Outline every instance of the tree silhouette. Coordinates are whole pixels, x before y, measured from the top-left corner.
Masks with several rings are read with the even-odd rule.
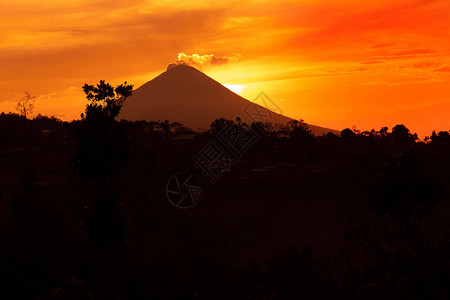
[[[119,85],[114,89],[109,83],[101,82],[96,86],[84,84],[83,89],[88,100],[85,111],[82,115],[81,126],[79,133],[79,147],[74,159],[74,167],[76,172],[84,179],[88,181],[100,178],[113,178],[123,167],[126,160],[128,148],[128,142],[125,131],[115,119],[120,112],[123,103],[126,98],[131,95],[133,86],[126,83]]]
[[[82,87],[89,102],[86,107],[86,115],[81,115],[82,119],[88,121],[92,119],[99,121],[105,118],[112,120],[117,117],[126,98],[130,96],[132,92],[133,85],[128,85],[127,82],[121,84],[114,88],[113,86],[101,79],[100,83],[95,86],[86,84]]]
[[[73,159],[73,168],[85,182],[89,183],[90,199],[89,208],[85,223],[87,233],[98,246],[123,245],[124,241],[125,229],[124,219],[121,210],[121,200],[115,191],[114,179],[124,168],[128,159],[129,143],[125,129],[115,119],[118,115],[126,98],[131,95],[133,86],[126,83],[113,87],[108,83],[101,81],[96,86],[84,84],[83,89],[88,100],[85,113],[81,115],[82,119],[78,137],[79,145]]]
[[[311,132],[308,128],[306,123],[301,120],[292,120],[287,124],[286,129],[286,133],[289,138],[299,139],[304,140],[308,140],[312,138],[311,133]]]
[[[431,136],[431,142],[434,144],[449,144],[450,142],[450,133],[447,131],[440,131],[437,135],[435,131],[434,130]]]
[[[233,121],[224,119],[225,118],[220,118],[213,121],[210,126],[210,130],[209,130],[212,135],[216,135],[218,133],[224,128],[231,123],[233,123]]]
[[[24,95],[21,100],[17,103],[16,108],[16,110],[18,110],[21,116],[27,118],[28,115],[32,113],[34,109],[35,97],[30,94],[29,92],[25,92]]]
[[[161,131],[164,135],[168,136],[172,135],[174,130],[178,130],[181,126],[182,128],[182,124],[177,122],[170,123],[168,120],[166,120],[162,122],[158,121],[157,124],[157,126]]]
[[[342,138],[347,140],[355,137],[356,135],[351,129],[347,128],[341,131],[341,136]]]
[[[395,144],[404,146],[413,144],[416,139],[417,139],[417,135],[412,135],[407,127],[402,124],[403,125],[397,125],[393,127],[392,134],[392,140]]]

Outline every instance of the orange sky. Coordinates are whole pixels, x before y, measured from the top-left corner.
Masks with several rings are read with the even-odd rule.
[[[377,129],[402,123],[421,136],[429,135],[433,129],[450,130],[450,0],[390,0],[362,1],[358,0],[238,1],[182,1],[178,0],[156,1],[134,0],[109,1],[103,0],[0,0],[0,89],[0,111],[14,111],[15,103],[26,90],[37,97],[35,111],[69,120],[79,117],[85,103],[81,87],[84,83],[97,83],[101,78],[115,84],[126,80],[137,87],[164,71],[168,63],[176,60],[178,53],[221,56],[231,58],[218,60],[210,65],[203,55],[203,71],[223,84],[240,85],[241,95],[251,100],[263,90],[269,95],[287,116],[303,119],[309,123],[339,129],[355,125],[361,129]]]

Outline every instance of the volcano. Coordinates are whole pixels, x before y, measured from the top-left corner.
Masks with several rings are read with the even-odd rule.
[[[193,129],[208,129],[210,124],[216,119],[221,118],[234,120],[238,117],[247,124],[258,121],[285,124],[293,119],[277,113],[276,105],[265,94],[261,94],[254,103],[236,94],[221,84],[195,68],[185,65],[179,65],[169,69],[137,89],[133,93],[124,103],[119,118],[131,121],[138,121],[143,120],[148,121],[167,120],[180,123]],[[312,125],[307,125],[314,135],[322,135],[329,132],[338,133],[337,131]],[[258,104],[276,108],[271,110]]]

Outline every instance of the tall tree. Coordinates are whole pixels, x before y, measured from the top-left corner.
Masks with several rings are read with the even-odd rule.
[[[88,101],[85,112],[81,115],[82,119],[78,135],[78,148],[73,159],[73,168],[87,184],[90,192],[90,198],[88,212],[85,222],[86,232],[96,244],[101,247],[115,245],[124,245],[126,228],[123,214],[120,208],[122,202],[115,189],[114,181],[119,173],[123,170],[128,160],[129,144],[125,129],[115,119],[119,114],[125,99],[131,95],[133,86],[126,83],[114,87],[108,83],[101,81],[96,86],[84,84],[83,88]]]

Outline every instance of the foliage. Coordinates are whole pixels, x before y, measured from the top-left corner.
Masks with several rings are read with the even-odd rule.
[[[74,169],[85,181],[95,180],[110,180],[122,171],[128,158],[129,143],[124,129],[115,119],[120,112],[123,103],[127,97],[131,95],[133,85],[122,84],[114,88],[108,83],[102,81],[96,86],[84,84],[83,90],[86,94],[88,101],[85,112],[82,116],[81,124],[78,137],[79,141],[79,147],[73,161]]]
[[[409,129],[407,128],[403,125],[396,125],[392,130],[392,138],[393,142],[399,145],[412,145],[417,138],[417,136],[415,133],[414,135],[410,133]]]
[[[83,86],[83,90],[89,103],[86,106],[86,114],[82,115],[82,119],[88,120],[103,120],[103,118],[108,118],[113,119],[117,117],[126,98],[127,98],[131,95],[133,86],[126,83],[114,87],[101,79],[100,83],[95,86],[86,84]]]
[[[211,123],[209,132],[213,135],[216,135],[229,124],[233,123],[233,121],[231,120],[227,120],[223,118],[220,118],[215,120]]]

